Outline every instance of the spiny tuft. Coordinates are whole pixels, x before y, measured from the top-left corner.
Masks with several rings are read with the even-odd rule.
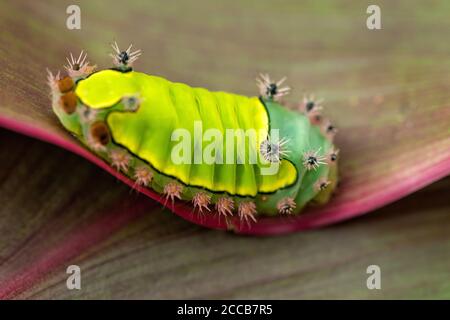
[[[280,214],[288,215],[292,214],[295,208],[296,208],[296,204],[293,198],[291,197],[287,197],[280,200],[277,205],[277,208]]]

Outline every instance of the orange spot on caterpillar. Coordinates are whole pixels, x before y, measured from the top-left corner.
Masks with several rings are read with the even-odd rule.
[[[93,123],[90,128],[90,132],[94,142],[98,143],[104,146],[108,144],[110,140],[110,135],[109,130],[107,126],[104,122],[99,121],[94,123]]]
[[[69,91],[73,88],[74,84],[74,83],[71,77],[67,76],[62,79],[57,81],[59,91],[62,93],[65,93]]]
[[[64,112],[68,114],[73,114],[71,113],[75,112],[77,104],[77,98],[74,92],[72,91],[70,91],[61,96],[60,101],[60,105],[64,111]]]

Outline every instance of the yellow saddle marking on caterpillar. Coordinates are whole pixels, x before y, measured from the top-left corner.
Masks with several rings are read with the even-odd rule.
[[[139,96],[140,106],[136,112],[112,111],[106,119],[115,142],[125,147],[138,157],[147,161],[157,170],[165,175],[174,177],[189,186],[198,186],[212,191],[227,192],[233,195],[255,196],[259,191],[268,193],[293,184],[297,178],[297,170],[291,162],[284,160],[280,161],[278,173],[271,175],[262,175],[260,170],[264,165],[258,161],[255,165],[249,163],[249,147],[258,154],[261,137],[266,137],[269,129],[269,121],[266,109],[257,97],[248,97],[222,92],[213,92],[200,88],[193,88],[181,83],[174,83],[162,78],[132,71],[124,73],[113,70],[106,70],[95,73],[78,83],[76,93],[83,103],[94,109],[108,108],[120,102],[124,96]],[[201,145],[194,145],[190,156],[191,164],[176,164],[172,161],[171,152],[179,142],[171,140],[172,133],[177,129],[186,129],[194,141],[195,139],[194,124],[200,122],[204,133],[207,129],[216,129],[222,134],[224,147],[231,141],[227,140],[226,129],[243,130],[254,129],[257,133],[264,132],[261,136],[257,136],[256,145],[248,145],[248,140],[234,137],[234,164],[226,164],[226,155],[222,154],[224,163],[205,164],[207,163],[195,164],[193,149],[201,147],[205,148],[212,143],[200,138]],[[243,164],[237,164],[237,150],[246,144],[245,160]]]

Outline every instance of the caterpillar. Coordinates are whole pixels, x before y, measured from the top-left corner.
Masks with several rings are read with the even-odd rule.
[[[290,92],[290,88],[283,85],[286,77],[275,83],[267,74],[261,74],[257,81],[259,96],[250,97],[226,92],[215,92],[170,81],[160,77],[134,71],[132,65],[141,54],[140,50],[132,51],[132,45],[121,51],[115,42],[111,56],[115,65],[110,69],[95,71],[96,66],[90,64],[83,50],[77,58],[70,54],[65,67],[66,75],[48,73],[48,81],[51,91],[53,110],[63,126],[93,152],[113,167],[144,187],[150,188],[165,197],[166,202],[189,201],[194,211],[227,217],[235,215],[249,224],[256,222],[259,216],[297,215],[309,204],[325,204],[330,198],[338,182],[338,151],[332,142],[337,131],[330,121],[321,115],[322,101],[306,95],[294,109],[281,105],[282,97]]]

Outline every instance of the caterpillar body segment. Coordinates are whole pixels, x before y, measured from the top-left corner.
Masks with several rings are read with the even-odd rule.
[[[73,134],[96,154],[140,185],[152,189],[165,197],[167,205],[179,200],[191,202],[194,211],[226,217],[236,214],[244,223],[254,223],[259,215],[296,215],[309,203],[322,204],[328,201],[337,183],[337,151],[333,145],[335,128],[324,122],[319,113],[320,103],[305,98],[299,107],[300,111],[289,110],[276,101],[288,92],[289,88],[279,88],[283,81],[272,82],[267,74],[262,76],[258,84],[262,96],[250,97],[224,92],[215,92],[169,81],[160,77],[133,71],[127,62],[135,62],[141,51],[131,52],[131,47],[122,52],[115,46],[114,60],[116,68],[93,72],[82,52],[78,59],[70,58],[67,77],[49,76],[53,109],[65,128]],[[80,70],[70,70],[77,64]]]

